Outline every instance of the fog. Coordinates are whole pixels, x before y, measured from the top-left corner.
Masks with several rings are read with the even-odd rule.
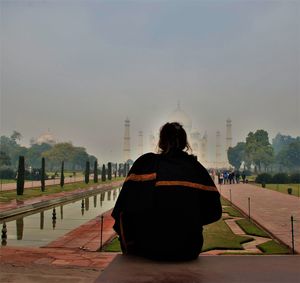
[[[118,161],[122,159],[124,121],[127,116],[130,120],[132,158],[136,157],[138,131],[143,130],[145,149],[150,133],[156,134],[159,128],[176,108],[179,100],[182,110],[193,120],[193,127],[208,135],[209,158],[213,159],[215,155],[215,136],[218,129],[221,133],[222,143],[225,147],[226,119],[232,118],[233,145],[245,139],[248,133],[257,129],[266,129],[271,139],[278,133],[300,136],[300,1],[110,1],[24,1],[0,1],[1,13],[0,27],[1,39],[0,73],[1,77],[1,135],[10,135],[14,129],[23,135],[21,143],[28,146],[30,138],[37,137],[49,129],[59,142],[72,141],[74,145],[85,147],[89,153],[104,161]]]

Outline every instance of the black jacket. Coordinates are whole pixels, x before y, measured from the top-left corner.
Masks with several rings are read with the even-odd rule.
[[[123,250],[148,256],[165,258],[194,257],[200,253],[203,241],[202,236],[202,226],[218,220],[221,216],[222,210],[220,202],[220,195],[207,171],[192,155],[181,151],[169,153],[165,155],[148,153],[138,158],[132,167],[124,183],[112,214],[115,220],[114,230],[120,235]]]

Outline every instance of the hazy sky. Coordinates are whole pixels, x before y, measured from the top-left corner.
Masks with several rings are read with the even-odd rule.
[[[10,135],[14,129],[23,135],[22,143],[28,145],[30,138],[38,136],[49,129],[61,141],[72,141],[74,145],[86,147],[88,152],[95,155],[101,160],[119,161],[122,156],[124,121],[127,116],[131,121],[132,150],[137,146],[136,138],[139,130],[143,130],[146,144],[150,132],[157,132],[159,127],[176,108],[177,101],[181,101],[181,108],[193,119],[193,126],[202,132],[207,131],[210,154],[214,156],[215,132],[220,129],[225,145],[225,121],[230,116],[233,126],[233,144],[244,139],[249,132],[258,129],[266,129],[272,138],[279,132],[296,136],[300,134],[300,1],[153,1],[72,1],[56,0],[41,1],[12,0],[8,1],[0,0],[1,14],[0,24],[1,46],[1,134]]]

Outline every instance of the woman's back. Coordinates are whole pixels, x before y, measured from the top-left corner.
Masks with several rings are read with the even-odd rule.
[[[221,217],[221,208],[219,194],[213,182],[205,168],[192,156],[185,153],[182,149],[167,145],[168,150],[160,154],[149,153],[142,156],[134,163],[125,181],[112,215],[116,220],[114,228],[120,236],[124,251],[158,259],[176,260],[181,259],[193,259],[200,253],[203,242],[202,233],[202,226],[215,221]],[[181,147],[180,142],[172,143]]]

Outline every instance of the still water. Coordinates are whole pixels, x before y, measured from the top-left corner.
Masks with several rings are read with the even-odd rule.
[[[21,215],[5,222],[7,231],[5,236],[5,229],[3,220],[1,223],[2,245],[13,246],[24,246],[39,247],[44,246],[90,220],[113,208],[121,188],[116,188],[111,190],[104,192],[72,202],[54,206],[50,208],[36,212],[30,215]]]

